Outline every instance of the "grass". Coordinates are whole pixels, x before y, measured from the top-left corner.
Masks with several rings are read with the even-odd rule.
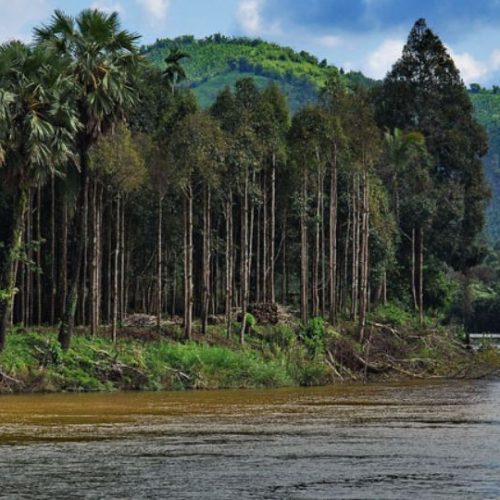
[[[254,325],[245,346],[239,346],[237,332],[228,340],[222,325],[210,326],[206,336],[196,336],[196,342],[179,341],[178,330],[166,331],[160,336],[153,330],[121,331],[122,338],[115,344],[105,337],[75,336],[70,351],[64,352],[60,349],[55,332],[48,330],[30,331],[15,329],[9,333],[5,350],[0,355],[0,392],[78,392],[128,390],[169,390],[276,387],[299,385],[308,386],[325,384],[337,381],[359,381],[365,378],[437,377],[474,378],[500,373],[500,352],[489,349],[474,355],[463,348],[458,335],[428,318],[422,327],[406,310],[393,306],[378,309],[371,314],[364,344],[360,344],[358,326],[356,322],[343,321],[334,329],[318,317],[305,324]]]
[[[198,389],[273,387],[330,382],[331,378],[327,366],[312,358],[301,344],[294,342],[284,350],[271,336],[269,342],[264,337],[243,348],[236,346],[209,345],[205,342],[182,343],[167,339],[155,340],[146,342],[123,339],[114,344],[106,338],[78,335],[73,340],[71,349],[64,353],[58,345],[55,333],[49,331],[29,332],[14,329],[8,336],[6,348],[0,356],[0,371],[18,382],[0,380],[0,392],[54,392],[59,391],[88,392],[92,391]]]

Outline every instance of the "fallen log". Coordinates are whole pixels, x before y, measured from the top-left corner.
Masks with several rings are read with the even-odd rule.
[[[0,378],[5,381],[8,382],[23,386],[24,384],[23,382],[15,378],[8,375],[4,372],[0,370]]]

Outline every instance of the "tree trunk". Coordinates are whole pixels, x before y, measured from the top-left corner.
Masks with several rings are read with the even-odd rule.
[[[203,216],[203,224],[204,228],[203,233],[203,282],[202,305],[202,334],[205,335],[207,331],[209,307],[211,294],[211,211],[211,195],[210,188],[206,188]]]
[[[162,236],[163,212],[163,198],[162,193],[158,190],[158,217],[157,240],[157,308],[158,306],[156,324],[158,332],[161,332],[162,306]]]
[[[186,339],[190,340],[192,335],[193,292],[193,196],[191,180],[185,191],[185,241],[184,248],[185,254],[184,258],[185,262],[185,284],[184,317],[184,332]]]
[[[337,296],[336,292],[337,288],[337,154],[335,145],[333,159],[331,169],[330,185],[329,216],[329,264],[328,268],[329,274],[329,317],[332,324],[336,324],[337,314]]]
[[[118,305],[119,289],[118,290],[119,278],[119,260],[120,238],[120,216],[121,212],[120,203],[120,197],[119,193],[116,197],[115,226],[115,241],[113,273],[112,311],[112,341],[116,343],[117,337]],[[109,230],[112,230],[110,226]]]
[[[248,167],[244,167],[246,168],[244,183],[243,204],[242,210],[241,241],[241,261],[240,265],[241,269],[240,273],[241,287],[241,310],[242,318],[240,332],[240,342],[243,346],[245,339],[246,321],[248,289],[248,275],[247,271],[248,267],[249,248],[248,239],[248,226],[249,204],[248,196],[249,192],[249,180]]]
[[[411,285],[414,308],[414,311],[417,312],[418,310],[417,288],[416,283],[416,232],[414,227],[412,230],[412,237],[411,242],[412,246],[411,261]]]
[[[55,237],[56,239],[55,222],[55,176],[52,172],[50,185],[51,195],[50,229],[51,235],[51,248],[50,263],[51,267],[50,276],[50,290],[51,294],[50,301],[50,325],[55,325],[55,312],[57,292],[56,275],[56,244]]]
[[[70,346],[72,336],[74,332],[75,316],[78,300],[78,280],[79,280],[84,248],[82,236],[84,229],[84,215],[86,208],[85,206],[87,198],[86,194],[88,190],[88,160],[86,148],[83,147],[80,151],[80,172],[81,184],[76,206],[76,210],[73,220],[71,231],[71,240],[70,244],[71,248],[71,263],[69,275],[68,292],[59,330],[58,339],[63,350],[68,350]]]
[[[232,196],[232,192],[230,189],[226,203],[226,247],[225,256],[226,262],[225,266],[226,270],[226,303],[225,307],[226,317],[226,329],[227,337],[229,338],[231,334],[232,310],[233,284],[233,234],[232,211],[232,205],[233,201]]]
[[[302,184],[301,209],[300,214],[300,226],[301,238],[300,242],[301,258],[301,269],[300,292],[300,315],[302,323],[306,323],[308,318],[308,289],[307,285],[308,281],[308,267],[307,248],[308,244],[307,237],[307,176],[305,172],[303,173]]]
[[[364,338],[366,323],[366,318],[368,307],[368,297],[369,293],[368,286],[369,258],[369,190],[368,177],[366,171],[363,174],[363,189],[362,208],[361,231],[360,276],[360,301],[359,320],[360,342],[363,342]]]
[[[418,247],[418,305],[419,317],[420,325],[423,326],[424,322],[424,313],[423,292],[424,288],[423,279],[424,252],[423,233],[423,228],[419,227],[417,232],[418,240],[417,249]]]
[[[36,218],[37,248],[36,259],[37,265],[36,278],[37,300],[37,308],[36,321],[37,325],[41,325],[42,321],[42,260],[41,256],[42,250],[41,216],[42,204],[41,195],[42,197],[42,192],[40,183],[38,183],[37,190],[37,207]]]
[[[1,276],[2,280],[0,287],[0,352],[4,349],[6,340],[6,333],[10,322],[11,314],[11,310],[15,294],[17,263],[22,247],[25,215],[28,208],[28,195],[27,190],[22,189],[14,201],[13,210],[13,221],[10,238],[9,247],[3,267]]]
[[[271,211],[270,218],[271,216],[270,225],[271,234],[270,241],[270,255],[269,284],[269,299],[271,303],[276,303],[275,280],[275,267],[276,253],[275,249],[276,237],[276,155],[273,151],[272,159],[271,182]]]

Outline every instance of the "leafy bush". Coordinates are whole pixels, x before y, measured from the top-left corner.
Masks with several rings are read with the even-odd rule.
[[[300,336],[311,356],[315,356],[324,352],[326,332],[323,318],[319,317],[316,317],[309,320],[302,331]]]
[[[393,303],[383,306],[379,306],[373,314],[373,319],[378,322],[395,326],[402,326],[407,325],[411,322],[413,318],[411,314],[405,309]]]

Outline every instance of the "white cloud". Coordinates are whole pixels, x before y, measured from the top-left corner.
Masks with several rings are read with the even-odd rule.
[[[399,39],[387,39],[375,50],[369,54],[365,71],[373,78],[383,78],[393,65],[401,56],[404,45],[404,41]]]
[[[475,59],[472,55],[467,52],[459,53],[455,53],[450,47],[446,47],[455,64],[459,70],[462,78],[466,84],[480,82],[487,76],[490,71],[494,69],[491,65],[479,60]],[[494,52],[491,57],[492,61],[494,57]]]
[[[244,33],[250,35],[259,35],[263,30],[261,12],[265,0],[242,0],[239,5],[236,15],[237,22]]]
[[[170,7],[170,0],[136,0],[139,6],[143,8],[150,19],[154,22],[160,22],[165,21]]]
[[[105,0],[97,0],[92,3],[91,6],[92,9],[97,9],[102,11],[108,13],[116,12],[124,15],[125,11],[123,7],[120,3],[112,3]]]
[[[40,19],[45,18],[51,11],[51,7],[47,0],[0,0],[0,9],[1,13],[0,20],[0,43],[13,39],[20,39],[27,42],[31,37],[32,30],[33,26],[39,23]]]
[[[335,48],[341,46],[345,44],[345,39],[339,36],[329,35],[326,35],[322,36],[313,38],[315,42],[320,45],[324,47],[331,48]]]

